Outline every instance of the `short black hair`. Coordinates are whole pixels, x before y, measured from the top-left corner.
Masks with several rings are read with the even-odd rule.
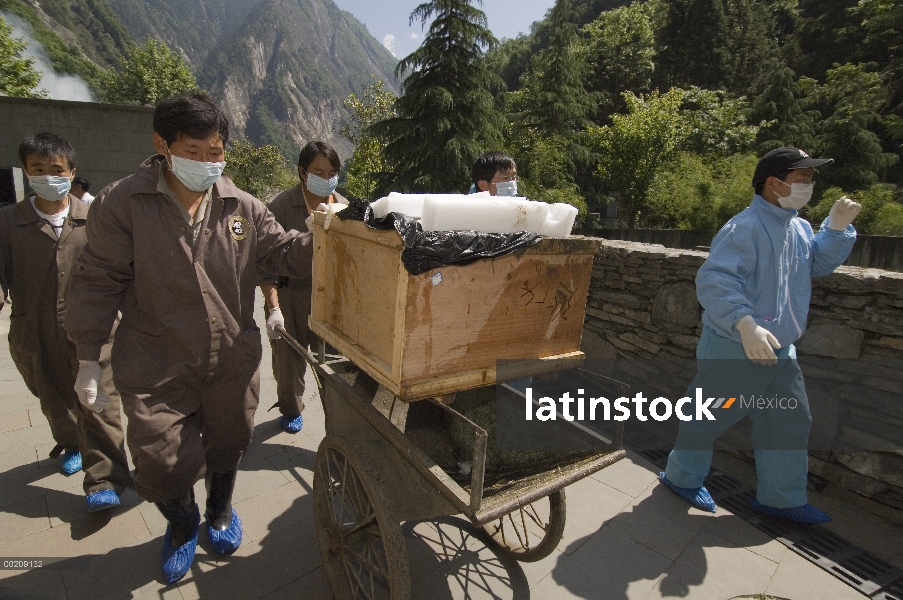
[[[72,185],[77,185],[81,187],[83,191],[88,192],[90,187],[90,183],[85,177],[77,176],[72,181]]]
[[[516,168],[516,164],[513,158],[509,155],[503,152],[497,151],[484,152],[475,162],[472,169],[472,183],[476,186],[478,181],[491,181],[496,174],[501,171],[509,171]]]
[[[20,143],[18,150],[20,161],[24,168],[26,164],[27,155],[37,155],[43,157],[51,157],[62,156],[67,162],[70,170],[76,168],[77,164],[77,156],[75,151],[71,144],[61,137],[55,134],[47,132],[43,132],[28,136]]]
[[[767,179],[754,184],[754,190],[755,194],[761,196],[764,190],[764,187],[767,181]],[[769,175],[777,178],[782,181],[786,180],[786,179],[790,172],[790,170],[785,170],[780,172]]]
[[[321,141],[312,141],[303,147],[299,154],[298,163],[298,167],[306,170],[318,155],[322,155],[326,157],[332,167],[338,171],[341,170],[341,161],[336,151],[329,145]]]
[[[169,145],[176,141],[181,134],[193,139],[203,140],[217,133],[222,140],[224,147],[230,135],[228,121],[222,111],[206,92],[193,92],[175,95],[162,100],[155,106],[153,118],[153,128]]]

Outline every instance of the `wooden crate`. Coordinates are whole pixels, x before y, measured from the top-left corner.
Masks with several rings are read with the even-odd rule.
[[[313,293],[309,328],[405,402],[496,383],[496,360],[506,360],[502,381],[575,367],[585,358],[579,347],[596,242],[584,238],[544,239],[519,255],[510,254],[464,266],[445,266],[417,276],[410,275],[401,262],[403,243],[396,231],[374,231],[361,222],[332,219],[329,230],[323,230],[325,215],[316,212],[314,223]]]

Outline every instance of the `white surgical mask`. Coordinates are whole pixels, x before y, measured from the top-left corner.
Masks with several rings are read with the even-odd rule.
[[[517,181],[515,180],[511,181],[500,182],[496,184],[497,196],[517,196]]]
[[[317,196],[324,197],[328,197],[334,192],[338,182],[338,174],[327,180],[309,172],[306,184],[307,187],[310,192]]]
[[[226,162],[207,162],[181,158],[170,153],[171,169],[174,176],[188,189],[195,192],[203,192],[210,188],[221,176]]]
[[[67,196],[71,187],[71,181],[69,177],[44,175],[45,176],[28,176],[29,184],[39,197],[49,201],[56,202],[60,201]]]
[[[798,210],[807,204],[813,195],[814,187],[814,183],[796,183],[788,184],[782,181],[783,184],[791,186],[791,193],[787,196],[778,198],[778,202],[782,208],[790,210]]]

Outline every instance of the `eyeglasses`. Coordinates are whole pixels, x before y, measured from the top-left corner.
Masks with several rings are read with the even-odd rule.
[[[506,182],[517,181],[517,175],[500,175],[493,178],[491,183],[499,183]]]

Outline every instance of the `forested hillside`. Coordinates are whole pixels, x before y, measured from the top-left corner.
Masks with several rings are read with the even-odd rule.
[[[521,161],[527,189],[551,196],[562,191],[602,213],[612,194],[620,200],[622,224],[715,229],[750,200],[749,176],[758,155],[781,145],[794,145],[838,161],[819,174],[816,198],[806,212],[813,222],[825,217],[826,206],[844,192],[867,204],[861,226],[866,232],[903,234],[901,142],[903,131],[903,3],[893,0],[656,0],[625,2],[598,0],[557,0],[545,19],[534,24],[531,34],[503,41],[486,52],[485,62],[505,83],[497,97],[499,108],[509,117],[508,149]],[[570,110],[571,120],[566,128],[549,126]]]

